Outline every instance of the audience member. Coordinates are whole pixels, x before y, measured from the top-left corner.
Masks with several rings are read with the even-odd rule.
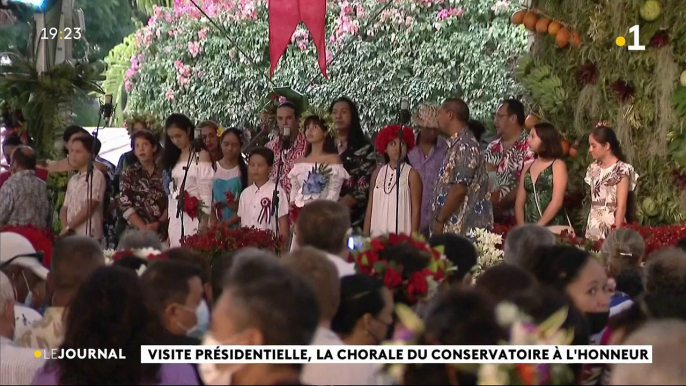
[[[119,242],[117,249],[118,251],[127,250],[133,250],[151,248],[159,251],[163,250],[162,244],[157,233],[151,230],[131,230],[124,235]]]
[[[15,307],[13,287],[9,279],[4,273],[0,272],[0,385],[25,385],[31,382],[36,371],[42,367],[44,363],[44,358],[35,358],[34,350],[17,346],[12,341],[15,334]]]
[[[657,295],[672,296],[686,296],[686,253],[676,248],[668,248],[661,251],[656,252],[649,260],[645,268],[645,289],[646,293]]]
[[[201,270],[191,263],[184,261],[166,261],[162,260],[153,262],[146,270],[141,277],[142,294],[151,313],[156,316],[169,334],[166,344],[176,344],[191,345],[200,343],[195,333],[201,323],[207,324],[209,320],[199,320],[202,318],[209,319],[209,313],[202,314],[202,300],[203,290],[201,278]]]
[[[678,319],[686,321],[686,297],[679,296],[642,294],[636,300],[631,307],[611,318],[609,325],[611,331],[610,344],[623,344],[624,340],[647,322],[652,320],[667,319]]]
[[[57,241],[53,246],[51,268],[47,276],[48,292],[51,296],[50,304],[41,320],[36,321],[26,332],[17,339],[17,343],[25,347],[40,349],[54,349],[59,347],[64,337],[63,322],[65,311],[69,306],[80,286],[93,271],[104,264],[103,252],[97,242],[90,238],[82,236],[72,236]]]
[[[686,322],[679,320],[652,321],[634,333],[626,341],[625,345],[648,345],[652,347],[652,363],[646,364],[616,364],[612,372],[611,385],[651,385],[686,384]]]
[[[30,147],[24,146],[15,147],[12,158],[11,167],[12,176],[0,187],[0,226],[8,224],[13,225],[26,225],[31,224],[43,229],[49,225],[50,206],[45,182],[36,176],[36,154]]]
[[[205,335],[203,344],[213,347],[221,344],[246,345],[310,345],[320,320],[320,312],[316,294],[311,285],[306,280],[280,264],[271,254],[263,252],[259,255],[246,256],[239,253],[229,273],[221,296],[217,301],[213,314],[211,333]],[[218,364],[202,363],[199,368],[204,384],[261,385],[289,385],[300,384],[301,364]]]
[[[384,286],[382,282],[372,277],[360,274],[343,277],[341,281],[340,305],[332,321],[332,330],[337,333],[345,344],[352,345],[377,345],[387,338],[392,330],[394,307],[393,296],[390,290]]]
[[[521,267],[527,270],[531,271],[533,267],[533,252],[540,246],[551,246],[555,245],[556,241],[555,235],[545,227],[533,224],[527,224],[516,227],[509,231],[505,240],[504,249],[504,262]]]
[[[59,359],[48,362],[36,375],[33,381],[33,385],[57,385],[76,384],[91,385],[107,383],[111,384],[198,385],[197,380],[191,365],[185,364],[141,364],[141,346],[156,344],[155,338],[159,332],[156,318],[147,309],[140,295],[142,290],[137,276],[132,272],[120,267],[99,267],[83,283],[76,293],[67,316],[64,341],[60,346],[61,350],[78,349],[91,349],[121,352],[126,358],[117,360]]]
[[[684,237],[677,242],[676,247],[680,249],[685,252],[686,252],[686,237]]]
[[[645,252],[645,243],[641,235],[637,232],[628,228],[619,228],[608,235],[601,248],[601,255],[606,266],[610,277],[614,279],[614,287],[615,293],[611,301],[611,308],[623,303],[627,308],[631,303],[626,300],[636,297],[642,292],[642,270],[641,265]]]
[[[221,255],[219,258],[213,260],[211,268],[212,273],[211,275],[213,300],[219,299],[222,293],[223,289],[223,285],[225,277],[228,273],[233,265],[234,259],[237,253],[232,252]]]
[[[212,273],[210,263],[206,257],[196,251],[186,248],[179,247],[168,249],[165,253],[169,260],[178,261],[185,261],[190,263],[197,267],[200,271],[200,276],[203,288],[203,302],[207,302],[204,308],[208,309],[207,305],[211,307],[213,303],[213,299],[211,279]]]
[[[303,247],[310,246],[322,250],[337,268],[339,277],[355,274],[355,264],[348,262],[349,251],[347,245],[347,240],[350,234],[351,225],[349,209],[343,204],[328,200],[317,200],[304,206],[297,219],[296,228],[297,245]]]
[[[482,291],[490,296],[497,303],[504,300],[509,297],[528,291],[535,287],[536,283],[536,278],[529,272],[520,267],[508,264],[501,264],[487,269],[476,281],[475,288]]]
[[[478,257],[476,249],[471,241],[465,237],[460,235],[450,233],[433,235],[429,240],[429,244],[433,247],[443,246],[446,258],[451,261],[456,269],[450,273],[449,280],[449,284],[460,284],[468,286],[472,285],[472,270],[477,264]]]

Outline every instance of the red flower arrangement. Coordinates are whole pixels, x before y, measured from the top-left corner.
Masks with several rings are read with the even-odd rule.
[[[375,140],[375,148],[380,153],[385,153],[389,143],[398,138],[398,134],[401,128],[399,125],[391,125],[385,127],[381,130],[378,133]],[[414,148],[415,144],[415,137],[411,127],[402,127],[402,141],[406,144],[408,152]]]
[[[51,229],[43,228],[39,228],[31,224],[22,226],[8,225],[0,227],[0,232],[11,232],[19,234],[28,240],[36,251],[43,253],[43,264],[46,268],[50,268],[52,246],[55,240],[55,236]]]
[[[291,224],[295,224],[299,215],[302,209],[302,207],[298,207],[295,203],[292,203],[289,208],[289,219],[291,223]]]
[[[649,45],[651,47],[657,48],[661,48],[665,46],[669,43],[669,34],[667,30],[661,30],[657,32],[650,38]]]
[[[591,84],[596,84],[597,80],[597,69],[594,63],[588,61],[586,64],[580,67],[577,74],[577,78],[578,82],[582,85]]]
[[[686,237],[686,223],[681,224],[652,226],[641,226],[637,224],[630,224],[625,227],[635,230],[643,237],[646,247],[646,256],[655,251],[663,248],[676,245],[681,239]]]
[[[201,208],[200,202],[198,198],[190,195],[185,189],[183,192],[184,203],[183,208],[184,213],[188,214],[191,219],[195,219],[199,217],[200,208]]]
[[[124,250],[115,252],[112,256],[112,262],[116,262],[127,256],[132,256],[144,259],[149,261],[160,260],[168,260],[168,256],[166,252],[158,253],[150,253],[145,257],[141,256],[140,252],[132,250]]]
[[[216,217],[221,220],[223,219],[223,213],[222,213],[224,208],[228,208],[230,204],[231,205],[236,204],[238,201],[232,192],[227,190],[225,194],[225,202],[220,202],[214,203],[214,209],[216,213]]]
[[[190,236],[186,236],[181,240],[181,244],[202,254],[208,257],[210,261],[226,253],[233,252],[246,247],[251,247],[271,251],[278,255],[280,252],[280,243],[278,238],[273,232],[252,228],[233,228],[225,223],[218,223],[204,231]]]
[[[360,249],[353,250],[352,259],[356,264],[357,269],[360,273],[377,278],[396,295],[402,293],[408,304],[412,305],[421,299],[427,298],[430,294],[447,276],[452,267],[450,261],[443,255],[442,247],[433,248],[420,236],[411,236],[403,234],[390,234],[366,240]],[[385,251],[390,247],[406,245],[416,249],[421,260],[412,262],[413,269],[408,266],[394,254],[386,254]]]

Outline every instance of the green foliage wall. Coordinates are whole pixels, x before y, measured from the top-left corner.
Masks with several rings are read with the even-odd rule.
[[[683,155],[686,147],[686,99],[683,106],[675,110],[680,88],[680,75],[686,68],[686,2],[677,0],[661,0],[662,12],[656,20],[648,22],[639,15],[646,0],[534,0],[533,8],[554,19],[560,20],[581,35],[581,46],[560,48],[556,44],[555,39],[547,34],[537,34],[532,50],[533,62],[526,71],[519,66],[519,75],[530,74],[534,71],[548,71],[551,77],[558,77],[563,97],[551,103],[549,93],[556,85],[550,84],[529,94],[535,104],[534,111],[563,130],[569,139],[580,143],[579,156],[570,161],[570,190],[580,192],[588,190],[582,181],[585,169],[592,160],[587,154],[587,136],[598,121],[608,121],[617,132],[624,151],[640,176],[637,198],[640,219],[647,224],[682,221],[686,213],[686,159]],[[633,44],[633,34],[628,31],[634,25],[640,25],[640,43],[646,46],[646,51],[628,51],[627,46],[619,47],[615,42],[616,37],[625,36],[628,45]],[[622,101],[617,90],[627,91],[627,99]],[[659,38],[667,35],[666,45],[659,47]],[[579,213],[579,218],[584,219],[586,213]],[[629,87],[619,86],[624,81]],[[531,81],[524,76],[524,82]]]
[[[511,77],[510,71],[516,59],[526,48],[526,34],[509,24],[510,7],[507,2],[488,0],[457,1],[403,0],[394,2],[379,15],[384,2],[364,0],[360,1],[329,2],[327,17],[327,36],[341,36],[334,42],[327,42],[330,57],[336,57],[329,67],[329,80],[317,75],[316,52],[305,30],[301,29],[279,64],[271,85],[266,77],[269,68],[267,11],[265,1],[248,2],[256,7],[254,18],[239,17],[241,9],[224,10],[215,16],[228,31],[235,45],[223,36],[205,20],[185,14],[181,17],[168,17],[159,9],[150,26],[136,33],[139,39],[135,74],[129,78],[128,111],[147,111],[163,117],[172,112],[184,112],[196,119],[212,118],[226,125],[257,123],[265,98],[274,86],[290,86],[307,95],[313,105],[325,106],[338,96],[347,95],[360,103],[365,127],[372,132],[396,119],[396,110],[401,97],[407,97],[413,106],[426,101],[436,102],[453,95],[460,95],[469,101],[475,117],[491,121],[495,107],[500,99],[523,92]],[[195,55],[189,51],[189,44],[200,44],[201,51]],[[342,22],[340,16],[345,8],[353,8]],[[355,31],[340,34],[343,25]],[[198,34],[205,28],[206,37],[202,40]],[[236,45],[246,52],[248,59],[238,51]]]

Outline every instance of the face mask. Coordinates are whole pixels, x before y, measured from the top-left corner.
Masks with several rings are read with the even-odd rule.
[[[23,304],[28,307],[30,308],[32,304],[33,300],[33,293],[30,287],[23,271],[22,270],[22,274],[28,293]]]
[[[196,338],[201,339],[207,331],[209,327],[210,321],[210,313],[209,308],[205,300],[202,300],[198,306],[195,312],[197,323],[194,328],[190,329],[187,333],[188,336]]]
[[[200,377],[205,385],[231,385],[232,375],[243,368],[244,364],[231,364],[223,367],[221,370],[217,368],[217,364],[211,363],[200,363],[198,366]],[[229,344],[228,341],[223,343],[216,340],[211,333],[205,334],[202,345],[207,346],[216,346]],[[231,339],[231,341],[235,341],[235,339]]]
[[[198,320],[196,318],[196,323],[192,327],[188,327],[186,326],[182,323],[178,321],[176,321],[177,325],[183,330],[185,331],[185,335],[188,336],[196,330],[197,326],[197,322]],[[193,313],[196,317],[197,318],[196,310],[191,309],[188,307],[184,305],[180,304],[175,304],[185,311]]]
[[[589,312],[585,313],[586,318],[588,322],[590,335],[594,335],[602,331],[607,325],[609,318],[609,310],[604,312]]]

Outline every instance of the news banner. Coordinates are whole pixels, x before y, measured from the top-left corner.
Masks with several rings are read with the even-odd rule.
[[[513,346],[409,346],[399,345],[377,346],[204,346],[151,346],[141,346],[141,363],[234,363],[247,364],[258,363],[281,364],[330,363],[386,363],[390,364],[411,363],[583,363],[589,364],[652,363],[652,346],[555,346],[531,345]]]

